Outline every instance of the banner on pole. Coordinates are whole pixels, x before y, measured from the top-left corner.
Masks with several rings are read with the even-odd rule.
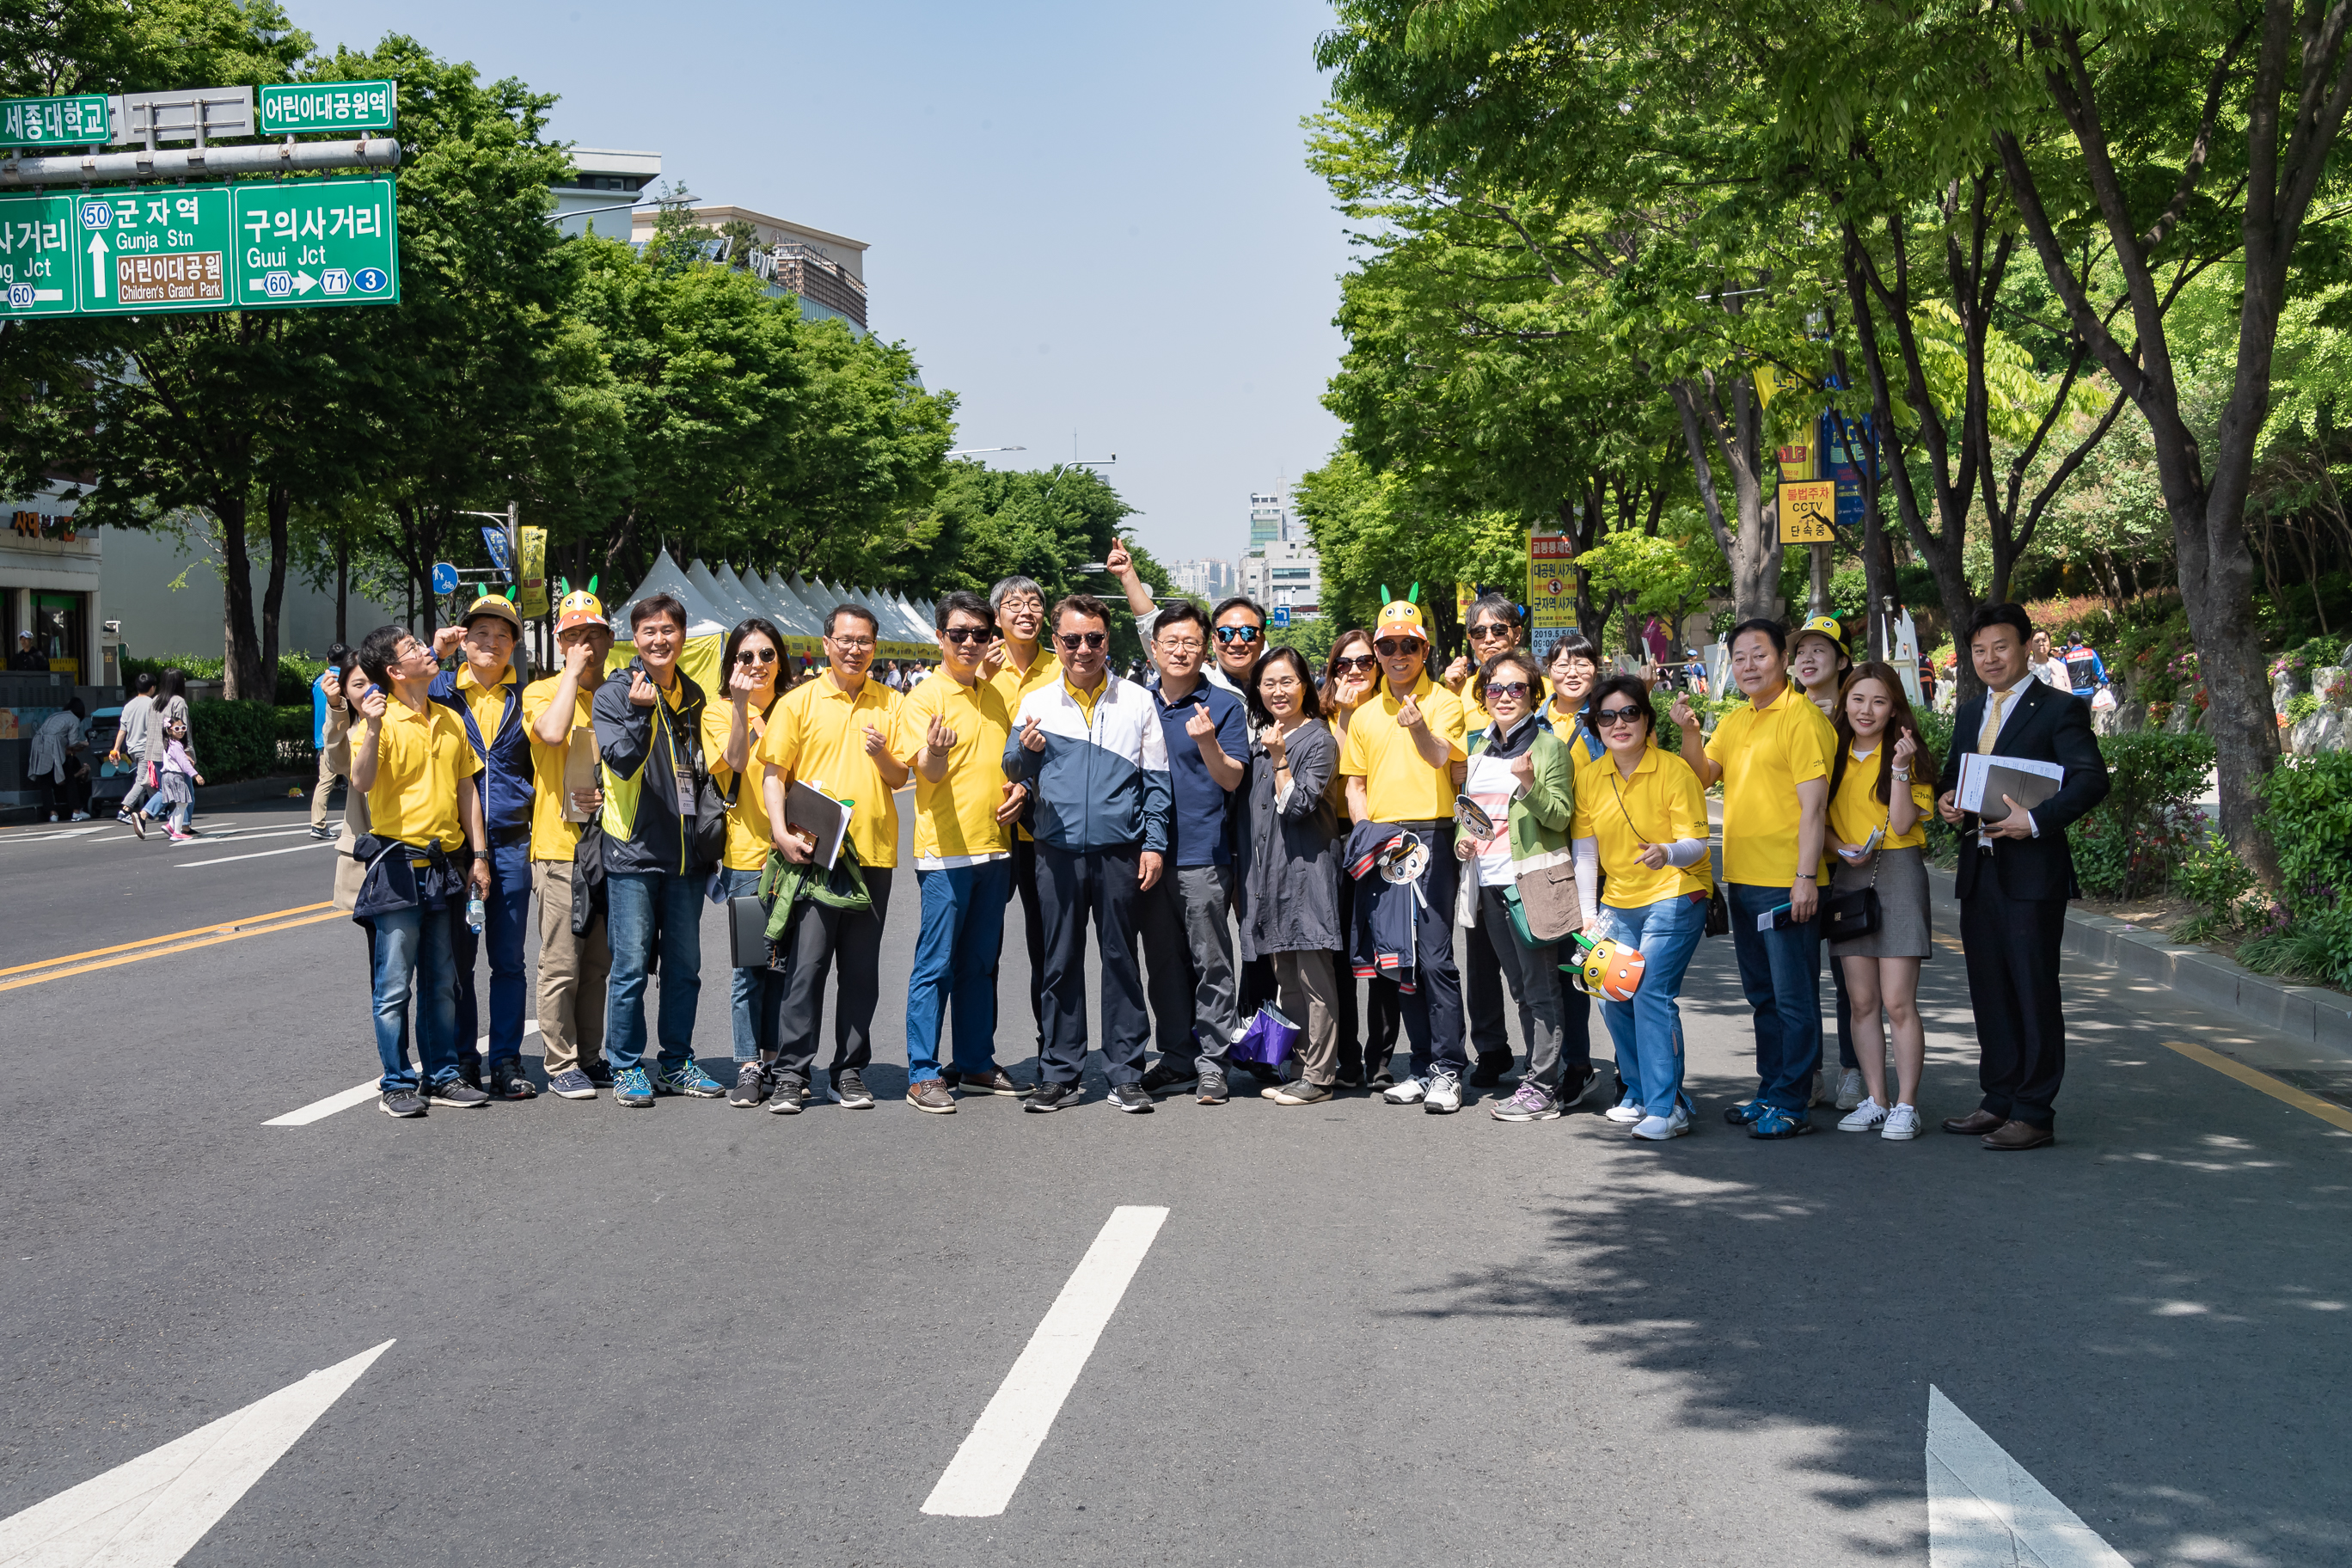
[[[520,566],[519,611],[526,620],[546,615],[549,607],[545,571],[547,531],[544,528],[524,526],[520,529]]]

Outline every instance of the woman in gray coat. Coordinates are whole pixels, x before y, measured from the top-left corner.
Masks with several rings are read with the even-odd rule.
[[[1338,1064],[1338,996],[1332,953],[1341,947],[1336,824],[1326,789],[1338,764],[1338,742],[1321,720],[1315,679],[1304,658],[1292,648],[1275,648],[1264,655],[1251,674],[1247,697],[1256,730],[1252,738],[1245,819],[1240,839],[1240,928],[1243,960],[1272,959],[1281,1011],[1303,1027],[1300,1080],[1264,1089],[1263,1097],[1283,1105],[1311,1105],[1331,1099]]]

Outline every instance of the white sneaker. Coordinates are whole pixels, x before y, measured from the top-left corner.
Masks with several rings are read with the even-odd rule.
[[[1890,1113],[1872,1099],[1865,1097],[1857,1108],[1837,1123],[1839,1131],[1864,1132],[1877,1130],[1886,1123]]]
[[[1392,1105],[1409,1105],[1422,1101],[1428,1091],[1429,1080],[1423,1077],[1408,1075],[1383,1091],[1381,1097],[1384,1102]]]
[[[72,814],[70,821],[76,823],[89,821],[91,814],[86,811],[79,811]]]
[[[1669,1117],[1647,1115],[1632,1130],[1631,1137],[1647,1141],[1664,1141],[1688,1134],[1691,1123],[1688,1110],[1678,1105]]]
[[[1825,1069],[1818,1068],[1812,1078],[1808,1107],[1821,1107],[1830,1105],[1833,1100],[1827,1088]]]
[[[1644,1107],[1630,1091],[1625,1099],[1604,1112],[1606,1119],[1618,1124],[1631,1125],[1643,1121],[1646,1114]]]
[[[1921,1122],[1917,1110],[1910,1105],[1898,1105],[1887,1113],[1880,1134],[1885,1140],[1907,1141],[1916,1138],[1919,1133]]]
[[[1857,1067],[1844,1069],[1840,1083],[1836,1100],[1836,1108],[1841,1110],[1853,1110],[1861,1104],[1866,1094],[1864,1078]]]
[[[1450,1114],[1459,1110],[1463,1102],[1461,1079],[1454,1072],[1441,1070],[1433,1073],[1427,1081],[1424,1096],[1424,1111],[1434,1114]]]

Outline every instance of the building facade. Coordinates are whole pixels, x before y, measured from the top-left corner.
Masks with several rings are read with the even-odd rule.
[[[1213,558],[1178,562],[1169,568],[1171,578],[1178,593],[1214,602],[1237,592],[1238,575],[1234,562]]]
[[[1271,609],[1288,608],[1297,618],[1309,618],[1318,615],[1321,585],[1319,558],[1312,544],[1292,541],[1273,542],[1244,556],[1240,564],[1239,591]]]

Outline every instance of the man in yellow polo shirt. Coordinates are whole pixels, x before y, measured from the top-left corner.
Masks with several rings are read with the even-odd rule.
[[[561,671],[530,684],[522,693],[522,716],[530,737],[534,795],[530,847],[534,888],[540,902],[537,1016],[551,1092],[567,1099],[593,1100],[598,1087],[612,1082],[603,1054],[606,995],[612,962],[604,913],[596,910],[585,931],[574,933],[572,917],[574,864],[582,823],[593,820],[602,806],[601,792],[591,788],[573,795],[567,783],[573,736],[593,758],[593,706],[614,638],[600,602],[589,590],[566,593],[560,605],[556,636]]]
[[[1703,785],[1723,783],[1724,883],[1743,990],[1754,1012],[1759,1087],[1756,1098],[1727,1110],[1727,1121],[1748,1124],[1752,1137],[1780,1140],[1813,1131],[1807,1111],[1820,1059],[1818,879],[1823,851],[1830,772],[1838,742],[1829,720],[1788,679],[1785,631],[1777,621],[1757,618],[1735,627],[1731,640],[1731,675],[1748,702],[1726,713],[1705,745],[1686,696],[1677,693],[1671,714],[1682,732],[1682,754]]]
[[[1399,997],[1410,1048],[1412,1074],[1383,1091],[1388,1104],[1421,1103],[1442,1114],[1460,1109],[1466,1067],[1461,983],[1451,947],[1459,864],[1454,853],[1454,801],[1467,762],[1460,701],[1425,673],[1429,642],[1416,603],[1397,599],[1385,605],[1376,624],[1374,649],[1383,675],[1379,692],[1353,711],[1339,763],[1353,823],[1384,823],[1417,836],[1427,850],[1416,917],[1416,978],[1413,991]],[[1385,1061],[1366,1066],[1375,1078],[1387,1070]],[[1390,889],[1372,888],[1374,897],[1389,896]],[[1360,896],[1372,879],[1359,880]]]
[[[851,911],[810,900],[797,911],[788,937],[787,980],[769,1110],[779,1114],[797,1114],[811,1077],[826,975],[838,956],[841,974],[835,1004],[834,1063],[828,1068],[835,1097],[845,1109],[869,1108],[875,1103],[861,1073],[870,1060],[870,1028],[878,996],[879,953],[896,857],[898,823],[893,792],[907,782],[909,770],[888,749],[900,698],[881,682],[868,679],[878,634],[877,620],[865,608],[845,603],[827,614],[824,644],[828,662],[827,672],[794,689],[772,709],[758,754],[769,768],[762,784],[773,843],[788,860],[805,864],[813,856],[811,841],[788,828],[785,806],[789,786],[797,781],[851,805],[845,853],[854,853],[871,900],[870,910]]]
[[[431,648],[404,628],[389,625],[368,635],[360,654],[372,688],[355,701],[362,727],[352,745],[352,786],[367,795],[372,832],[360,844],[377,846],[354,911],[374,930],[372,984],[382,1109],[394,1117],[422,1117],[427,1103],[463,1108],[487,1104],[489,1096],[466,1082],[459,1070],[454,932],[469,898],[487,894],[491,878],[477,778],[481,767],[458,720],[428,696],[437,666]],[[406,1038],[413,994],[418,1068],[410,1067]]]
[[[904,695],[890,750],[909,760],[915,781],[913,849],[922,915],[908,990],[906,1031],[909,1103],[924,1112],[952,1113],[952,1093],[1019,1095],[1023,1089],[993,1059],[997,969],[1012,868],[1013,821],[1025,803],[1025,788],[1006,782],[1002,760],[1012,729],[1011,713],[998,687],[980,673],[995,629],[986,600],[961,590],[940,598],[935,618],[942,659],[940,668]],[[954,1008],[951,1082],[938,1065],[940,1028],[950,1000]]]
[[[1003,697],[1007,715],[1018,713],[1022,701],[1033,691],[1051,687],[1061,679],[1061,665],[1053,649],[1043,642],[1048,604],[1041,586],[1026,576],[1013,575],[998,581],[988,596],[998,637],[982,665],[982,672]],[[1029,963],[1029,991],[1037,1051],[1045,1049],[1043,975],[1045,968],[1045,928],[1038,888],[1036,843],[1026,823],[1015,822],[1011,854],[1011,890],[1021,899],[1023,932]]]

